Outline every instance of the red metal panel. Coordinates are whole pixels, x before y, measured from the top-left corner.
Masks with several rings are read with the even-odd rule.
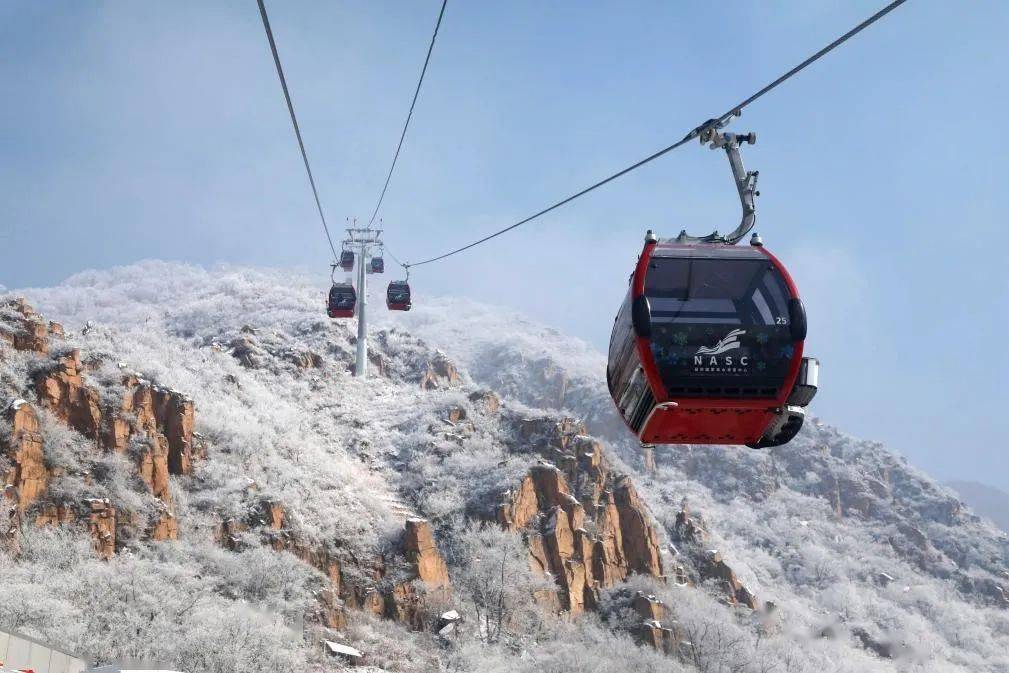
[[[688,444],[739,444],[756,443],[774,416],[767,408],[763,409],[727,408],[687,408],[683,407],[657,408],[645,424],[639,436],[642,441],[648,443]]]
[[[658,402],[668,400],[668,394],[663,383],[651,349],[650,339],[637,336],[636,343],[639,359],[646,378],[654,398]],[[632,306],[634,300],[643,295],[645,279],[651,254],[656,244],[656,241],[647,241],[640,256],[635,270],[631,288]]]

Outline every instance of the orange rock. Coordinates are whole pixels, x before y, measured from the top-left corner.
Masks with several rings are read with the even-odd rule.
[[[611,492],[606,492],[603,496],[603,502],[597,517],[598,538],[595,544],[593,559],[593,573],[596,580],[603,587],[611,587],[626,577],[629,569],[624,553],[623,535],[621,530],[619,513]]]
[[[629,569],[634,572],[661,577],[663,573],[659,539],[647,513],[636,492],[630,479],[625,477],[618,485],[614,493],[614,499],[619,513],[622,539]]]
[[[450,387],[458,384],[462,381],[457,370],[452,362],[442,352],[437,352],[427,366],[427,369],[421,377],[420,384],[421,388],[425,390],[432,390],[445,387]]]
[[[114,555],[116,548],[116,510],[110,505],[108,500],[95,500],[84,501],[89,510],[87,518],[89,532],[92,538],[94,548],[102,558],[109,559]]]
[[[490,391],[477,391],[469,395],[469,400],[475,403],[484,413],[491,414],[497,413],[500,408],[500,398],[494,393]]]
[[[569,525],[572,530],[583,529],[585,524],[585,510],[575,497],[568,495],[566,499],[559,505],[564,511],[567,516]]]
[[[40,527],[51,525],[61,525],[76,522],[76,512],[74,508],[64,503],[59,505],[53,504],[48,504],[43,507],[36,516],[35,525]]]
[[[329,628],[339,630],[346,628],[347,624],[347,615],[343,601],[338,598],[338,591],[331,588],[326,588],[321,591],[319,595],[319,603],[321,610],[321,620],[323,624]]]
[[[102,417],[98,392],[84,383],[80,375],[80,352],[75,349],[57,358],[53,370],[40,372],[35,378],[36,391],[42,404],[68,425],[89,438],[98,440],[100,436]]]
[[[540,589],[533,592],[533,599],[543,612],[556,614],[559,613],[564,609],[561,604],[561,600],[558,591],[549,589]]]
[[[535,484],[531,475],[526,475],[520,483],[518,488],[510,493],[505,503],[498,506],[498,521],[506,530],[517,531],[524,529],[539,513],[539,507]]]
[[[173,511],[167,506],[160,506],[156,517],[153,521],[148,533],[149,538],[155,541],[174,540],[178,538],[178,521],[175,516]]]
[[[524,530],[532,570],[542,574],[549,573],[559,586],[553,604],[574,614],[598,607],[599,589],[615,585],[633,572],[663,577],[658,533],[644,504],[639,498],[630,479],[612,474],[598,441],[586,435],[582,424],[571,419],[556,420],[550,417],[520,419],[517,428],[520,441],[551,460],[534,465],[498,508],[497,520],[506,530]]]
[[[47,324],[22,297],[5,302],[0,308],[9,309],[9,313],[0,319],[0,338],[8,343],[16,350],[33,352],[44,356],[49,349]]]
[[[263,518],[263,522],[272,530],[280,530],[284,527],[285,521],[285,510],[283,506],[280,502],[273,500],[263,500],[260,504],[261,514]]]
[[[573,616],[584,611],[586,579],[586,571],[581,559],[576,557],[575,534],[570,526],[569,518],[562,508],[557,505],[551,512],[543,533],[544,546],[551,571],[563,591],[562,604]]]
[[[574,543],[575,539],[574,533],[569,524],[567,515],[559,507],[555,507],[551,512],[544,528],[543,539],[551,571],[556,577],[562,577],[564,573],[564,567],[565,561],[574,557],[575,553]]]
[[[281,356],[286,360],[301,369],[320,368],[323,366],[323,360],[321,356],[311,351],[302,351],[290,350],[282,353]],[[369,359],[374,360],[371,356]]]
[[[122,453],[126,450],[132,430],[128,421],[120,417],[116,417],[107,421],[106,426],[106,430],[103,437],[103,444],[108,448],[118,453]]]
[[[707,540],[707,535],[702,525],[693,521],[690,517],[689,510],[684,504],[681,511],[677,513],[674,526],[674,529],[678,538],[686,542],[697,543],[702,543]]]
[[[724,588],[728,602],[732,604],[743,604],[753,610],[758,609],[759,603],[756,597],[738,578],[733,570],[723,559],[720,553],[716,550],[707,550],[698,564],[698,571],[702,580],[718,580]]]
[[[532,467],[529,473],[534,484],[540,511],[548,512],[552,507],[567,503],[569,496],[569,489],[564,476],[559,469],[552,465],[539,464]]]
[[[575,528],[574,533],[575,538],[574,542],[575,556],[585,564],[586,584],[588,588],[598,588],[594,572],[593,563],[595,550],[593,537],[583,528]]]
[[[409,626],[415,630],[420,630],[424,628],[424,619],[422,607],[422,600],[413,584],[408,581],[394,586],[384,597],[384,607],[383,614],[388,618]]]
[[[191,473],[193,433],[195,422],[195,410],[193,402],[176,391],[157,389],[152,397],[155,404],[155,417],[159,429],[168,440],[170,474],[183,475]]]
[[[155,496],[167,503],[171,501],[169,486],[168,454],[165,448],[163,437],[155,436],[140,451],[138,461],[138,470],[141,478]]]
[[[644,620],[652,620],[661,622],[665,617],[666,612],[664,603],[652,595],[647,595],[639,591],[632,600],[631,606]]]
[[[163,436],[165,445],[167,466],[169,474],[183,475],[191,473],[195,414],[193,402],[178,392],[157,387],[130,374],[124,377],[123,384],[127,391],[118,409],[112,413],[112,418],[106,421],[105,444],[109,449],[121,452],[125,450],[132,436],[142,434],[152,441],[158,436]]]
[[[539,534],[529,534],[526,538],[530,561],[530,568],[540,576],[544,576],[552,572],[546,549],[544,542],[543,536]]]
[[[647,619],[633,629],[633,633],[638,642],[648,645],[667,654],[675,653],[679,645],[684,640],[680,628],[665,628],[658,620]]]
[[[214,537],[216,541],[223,547],[231,551],[237,551],[239,547],[241,534],[248,530],[248,526],[241,522],[234,519],[227,519],[217,526]],[[274,546],[277,551],[282,551],[286,548],[282,546]],[[307,561],[304,557],[302,560]]]
[[[403,544],[407,559],[414,564],[417,578],[424,582],[429,589],[445,588],[449,586],[449,580],[447,566],[435,543],[433,532],[429,522],[423,519],[409,519],[406,523],[406,527]]]
[[[19,512],[23,511],[45,491],[50,476],[45,466],[42,437],[39,431],[39,420],[33,408],[24,400],[13,400],[3,412],[3,416],[11,425],[11,432],[8,438],[0,435],[0,456],[6,457],[11,466],[6,473],[0,473],[5,490],[10,486]]]

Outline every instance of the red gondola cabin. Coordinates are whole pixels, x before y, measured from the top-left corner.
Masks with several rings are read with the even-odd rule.
[[[349,318],[354,316],[356,301],[356,291],[352,284],[348,283],[334,283],[331,288],[329,293],[327,305],[327,311],[330,318]]]
[[[374,257],[370,261],[369,273],[384,273],[384,259],[381,257]]]
[[[353,270],[355,258],[354,252],[350,250],[343,250],[341,253],[339,265],[343,270],[349,272]]]
[[[761,245],[735,246],[721,243],[684,245],[655,239],[650,232],[631,279],[628,294],[616,318],[609,346],[607,381],[612,396],[623,419],[641,442],[665,444],[744,444],[754,448],[777,446],[789,442],[802,426],[805,408],[817,390],[818,360],[802,357],[807,318],[796,288],[784,265]]]
[[[387,306],[389,310],[406,311],[410,310],[411,306],[411,293],[409,284],[405,281],[391,281],[387,290]]]

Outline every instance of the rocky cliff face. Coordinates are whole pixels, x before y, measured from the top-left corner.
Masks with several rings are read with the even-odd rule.
[[[0,436],[1,455],[5,458],[6,467],[3,479],[7,498],[15,503],[17,510],[22,512],[40,497],[45,490],[49,477],[45,464],[38,417],[32,406],[22,399],[12,398],[8,402],[3,415],[9,426],[7,437]]]
[[[177,392],[157,387],[126,372],[116,384],[103,386],[85,380],[86,372],[78,350],[62,347],[62,328],[46,322],[22,299],[5,304],[3,332],[14,335],[8,341],[15,349],[39,356],[32,365],[29,381],[22,382],[33,393],[39,407],[91,441],[96,452],[130,453],[138,476],[156,500],[155,513],[143,534],[151,540],[176,539],[178,532],[168,475],[185,475],[191,471],[194,416],[193,402]],[[10,466],[5,477],[6,494],[22,514],[34,513],[34,521],[40,525],[84,521],[92,533],[96,548],[106,557],[116,550],[116,509],[105,500],[87,498],[74,503],[55,497],[46,497],[46,484],[64,473],[66,465],[47,464],[37,414],[30,402],[11,396],[6,411],[11,427],[10,435],[0,439],[0,453]],[[131,514],[119,523],[129,526]]]
[[[55,419],[89,439],[95,451],[129,455],[137,477],[156,500],[155,513],[145,531],[131,531],[151,541],[177,540],[179,529],[170,482],[171,476],[187,476],[193,471],[195,412],[194,400],[181,393],[155,384],[120,364],[118,380],[89,378],[79,350],[52,344],[49,336],[62,337],[62,328],[45,322],[25,301],[19,299],[6,304],[0,331],[15,350],[37,355],[29,381],[22,382]],[[446,605],[451,595],[447,566],[436,545],[431,525],[423,519],[408,518],[400,542],[388,552],[362,562],[364,581],[348,580],[338,559],[322,547],[303,540],[288,526],[284,503],[259,497],[244,520],[227,519],[221,523],[214,537],[228,550],[240,551],[243,533],[258,532],[269,546],[279,551],[289,551],[327,575],[332,587],[320,597],[320,618],[335,629],[346,625],[348,606],[393,619],[423,629],[432,619],[425,605]],[[13,541],[26,519],[37,525],[81,525],[88,531],[97,554],[108,559],[117,551],[117,530],[135,525],[135,512],[118,513],[108,499],[84,498],[76,502],[46,497],[46,486],[65,466],[47,464],[38,416],[30,402],[10,397],[2,413],[9,426],[0,436],[5,498],[13,503],[6,538]],[[246,367],[260,367],[274,354],[303,369],[316,367],[320,357],[311,353],[253,353],[257,342],[246,336],[229,352]],[[459,375],[444,355],[436,356],[419,377],[422,389],[458,384]],[[353,569],[355,577],[362,576],[362,567]],[[254,485],[245,495],[255,496]]]
[[[0,324],[0,338],[17,350],[44,355],[48,352],[49,344],[49,334],[62,335],[63,330],[61,325],[54,323],[47,324],[23,298],[14,298],[4,302],[0,309],[0,316],[2,320]]]
[[[14,350],[32,357],[26,379],[4,381],[10,393],[21,393],[35,402],[11,398],[4,413],[10,428],[0,439],[7,496],[13,504],[8,540],[23,526],[76,526],[87,532],[99,557],[110,559],[128,544],[177,540],[186,523],[176,505],[178,486],[172,479],[191,479],[209,449],[195,430],[198,420],[193,398],[151,380],[100,351],[91,356],[65,342],[62,328],[51,327],[24,301],[5,304],[3,331]],[[665,580],[659,531],[629,476],[611,467],[602,445],[574,421],[502,410],[500,398],[489,390],[470,390],[452,362],[440,351],[417,357],[418,343],[385,333],[378,338],[385,349],[374,354],[379,376],[399,376],[423,393],[463,394],[445,410],[444,429],[432,425],[427,430],[438,440],[462,447],[487,430],[477,424],[504,424],[511,438],[508,451],[531,466],[488,518],[525,541],[531,568],[557,588],[531,596],[544,610],[576,616],[599,607],[601,593],[635,574]],[[237,506],[226,507],[212,533],[216,544],[235,554],[260,546],[292,554],[328,578],[309,617],[326,628],[346,629],[361,613],[386,618],[420,630],[441,626],[437,616],[454,602],[449,569],[438,547],[434,527],[404,503],[402,531],[370,554],[347,553],[340,540],[325,542],[301,530],[300,513],[281,497],[264,495],[258,483],[250,480],[237,495]],[[81,437],[87,460],[110,454],[126,457],[137,481],[152,498],[144,513],[107,497],[66,498],[66,487],[48,491],[48,485],[74,477],[86,483],[93,479],[87,470],[68,476],[77,466],[57,465],[47,453],[36,408]],[[244,369],[268,371],[287,365],[303,371],[326,371],[326,359],[311,350],[296,348],[257,328],[243,325],[239,337],[211,341],[211,350],[234,359]],[[344,358],[351,353],[336,347],[333,353]],[[240,379],[230,374],[226,379],[240,388]]]
[[[506,530],[522,532],[529,549],[531,567],[539,574],[554,579],[558,586],[558,606],[574,615],[598,607],[600,590],[614,586],[633,572],[664,579],[659,536],[629,477],[614,473],[603,453],[601,443],[584,434],[584,429],[568,421],[556,422],[549,418],[522,420],[519,430],[535,452],[555,460],[557,464],[541,459],[504,498],[497,510],[497,520]]]

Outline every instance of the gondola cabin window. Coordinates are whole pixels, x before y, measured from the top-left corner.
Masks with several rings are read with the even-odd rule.
[[[653,256],[646,274],[644,293],[650,305],[651,325],[651,349],[663,383],[671,397],[686,396],[775,397],[785,379],[794,354],[794,340],[789,324],[789,290],[780,272],[767,258],[743,258],[667,257]]]

